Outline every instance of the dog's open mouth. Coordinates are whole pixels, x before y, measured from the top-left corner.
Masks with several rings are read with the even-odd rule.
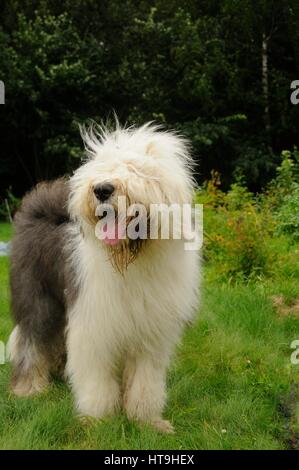
[[[103,243],[111,248],[119,248],[126,240],[129,247],[135,250],[136,245],[139,245],[147,236],[149,228],[149,219],[147,216],[144,222],[140,224],[136,221],[134,228],[130,227],[130,223],[134,221],[135,217],[140,214],[137,212],[133,216],[129,216],[124,213],[119,213],[116,209],[113,214],[108,211],[103,210],[102,213],[97,216],[99,222],[97,226],[97,236]]]

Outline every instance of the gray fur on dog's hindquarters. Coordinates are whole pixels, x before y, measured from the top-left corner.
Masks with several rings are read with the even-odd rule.
[[[12,384],[17,394],[22,395],[33,393],[43,387],[47,382],[50,372],[55,373],[63,369],[65,361],[65,344],[64,333],[66,318],[65,278],[67,274],[66,252],[64,248],[67,228],[71,224],[67,209],[67,203],[69,191],[67,180],[61,179],[51,182],[41,183],[24,197],[21,207],[15,216],[14,225],[14,235],[11,251],[11,258],[10,279],[12,298],[12,312],[17,328],[10,342],[10,353],[13,363],[13,375]],[[30,382],[30,376],[35,376],[34,380]]]

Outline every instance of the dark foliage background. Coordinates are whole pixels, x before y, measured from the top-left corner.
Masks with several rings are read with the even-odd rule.
[[[142,122],[153,119],[180,130],[192,139],[195,158],[199,161],[198,182],[205,180],[213,168],[221,172],[224,185],[228,186],[237,172],[243,173],[251,190],[260,190],[273,175],[282,149],[292,149],[298,142],[299,107],[290,103],[290,83],[299,77],[299,0],[156,0],[152,1],[116,0],[2,0],[0,4],[0,78],[6,85],[6,105],[0,107],[0,184],[2,196],[10,186],[13,193],[20,196],[37,181],[69,172],[79,164],[83,151],[77,125],[91,118],[97,121],[105,119],[115,110],[123,123]]]

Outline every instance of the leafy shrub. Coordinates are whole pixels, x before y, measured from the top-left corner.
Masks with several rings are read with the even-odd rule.
[[[235,212],[231,214],[227,221],[227,225],[229,229],[228,237],[223,241],[225,257],[225,270],[229,277],[234,278],[240,278],[247,279],[269,273],[269,266],[270,254],[267,248],[267,239],[268,235],[267,230],[257,209],[254,204],[249,203],[241,213]]]
[[[249,192],[245,185],[244,179],[242,175],[237,175],[236,182],[232,184],[230,189],[226,195],[225,199],[225,203],[228,210],[231,211],[241,210],[247,206],[247,205],[254,204],[254,197],[253,193]]]
[[[276,176],[269,184],[265,192],[260,198],[264,208],[268,207],[272,210],[277,211],[284,203],[284,198],[293,192],[293,187],[294,183],[299,183],[299,150],[294,146],[293,152],[287,151],[283,151],[281,154],[281,163],[276,169]]]
[[[264,194],[260,198],[261,206],[263,213],[272,212],[273,220],[275,224],[275,230],[274,232],[276,236],[283,235],[288,235],[295,239],[299,239],[299,152],[296,147],[291,151],[283,151],[281,155],[282,158],[281,163],[277,168],[277,176],[272,180]]]
[[[210,207],[215,207],[222,206],[224,202],[225,193],[221,191],[220,187],[221,185],[221,181],[219,172],[212,170],[210,179],[204,182],[202,191],[197,195],[197,201],[201,203],[205,204]]]
[[[299,240],[299,184],[294,182],[293,182],[291,186],[292,193],[286,194],[282,200],[282,202],[274,217],[276,221],[276,235],[285,234],[291,235],[294,239]]]
[[[220,190],[220,176],[213,171],[211,180],[207,181],[196,200],[204,204],[204,255],[207,260],[219,263],[219,268],[223,276],[232,280],[242,279],[246,280],[266,274],[270,271],[270,263],[272,259],[267,244],[270,235],[273,231],[273,225],[269,219],[269,213],[265,214],[261,210],[259,202],[247,189],[242,178],[240,176],[226,194]]]

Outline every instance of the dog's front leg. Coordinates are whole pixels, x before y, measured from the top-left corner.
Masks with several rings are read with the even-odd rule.
[[[172,425],[167,421],[162,418],[162,414],[166,398],[166,364],[160,360],[149,355],[141,355],[143,356],[128,360],[126,367],[124,376],[125,378],[123,404],[129,419],[135,419],[140,422],[148,422],[163,432],[172,433],[173,429]]]
[[[101,418],[105,416],[113,414],[120,406],[120,386],[113,372],[112,363],[113,365],[112,355],[107,346],[105,351],[105,343],[102,343],[99,351],[92,337],[86,338],[84,328],[77,329],[72,327],[69,330],[67,342],[68,358],[66,371],[75,397],[76,406],[81,416],[90,416],[96,418]]]

